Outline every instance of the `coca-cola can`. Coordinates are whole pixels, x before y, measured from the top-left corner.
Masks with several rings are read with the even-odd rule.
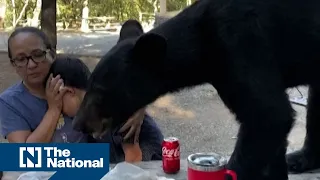
[[[162,143],[162,157],[163,171],[168,174],[174,174],[180,171],[180,146],[178,138],[174,137],[167,137],[169,138],[165,138]]]

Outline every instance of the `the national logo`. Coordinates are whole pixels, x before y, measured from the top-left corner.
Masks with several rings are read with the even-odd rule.
[[[91,180],[101,179],[109,171],[110,145],[107,143],[0,143],[0,171],[35,171],[56,172],[49,179],[56,180],[72,179],[93,179]]]
[[[56,147],[20,147],[19,150],[19,164],[20,168],[43,168],[42,164],[47,168],[103,168],[103,158],[101,158],[93,160],[89,160],[77,159],[71,156],[71,151],[68,149],[60,149]]]
[[[19,164],[20,168],[41,168],[42,166],[42,151],[41,147],[20,147],[19,150]]]

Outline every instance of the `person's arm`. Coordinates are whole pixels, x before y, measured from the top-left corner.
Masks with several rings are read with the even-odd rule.
[[[62,106],[62,98],[66,91],[66,89],[60,87],[62,86],[63,82],[59,75],[53,78],[51,73],[46,85],[46,96],[48,104],[48,110],[44,116],[44,117],[36,129],[32,132],[31,132],[27,122],[22,116],[17,114],[19,113],[13,111],[13,108],[7,107],[0,110],[2,125],[2,129],[3,133],[7,138],[9,142],[20,143],[46,143],[50,142],[54,133],[58,120],[60,117]],[[20,124],[14,124],[18,122]],[[1,112],[2,111],[8,111],[6,112]]]
[[[52,138],[56,128],[57,123],[60,117],[62,108],[62,98],[66,91],[66,89],[60,87],[63,87],[63,81],[64,80],[60,79],[60,75],[57,75],[57,76],[53,78],[51,73],[47,81],[46,88],[46,96],[48,104],[48,110],[44,116],[44,117],[37,128],[27,137],[26,142],[28,143],[37,142],[46,143],[50,142]]]
[[[46,113],[44,117],[37,128],[27,137],[26,142],[29,143],[35,143],[39,142],[42,143],[46,143],[50,142],[52,138],[55,131],[56,126],[61,114],[60,110],[50,109],[46,112]],[[8,135],[8,141],[10,137]]]
[[[58,120],[60,115],[60,112],[52,110],[48,110],[40,124],[32,133],[27,122],[22,115],[7,104],[3,101],[0,101],[0,111],[1,131],[3,136],[7,138],[10,143],[45,143],[50,142],[52,137]]]

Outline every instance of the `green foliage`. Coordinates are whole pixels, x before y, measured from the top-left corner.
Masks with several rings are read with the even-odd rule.
[[[72,18],[77,19],[81,19],[82,10],[83,6],[84,0],[59,0],[57,1],[58,5],[57,7],[58,9],[58,19],[63,19],[63,18],[67,19]]]
[[[127,19],[131,18],[135,19],[139,19],[140,13],[153,13],[159,11],[159,0],[88,0],[89,17],[103,17],[101,16],[110,17],[115,17],[115,21],[122,22]],[[64,26],[71,27],[79,27],[81,23],[82,15],[82,10],[84,6],[84,0],[57,0],[57,22],[63,22]],[[186,7],[187,0],[167,0],[167,11],[175,11],[180,10]],[[22,17],[22,20],[32,19],[34,9],[36,6],[36,0],[29,0],[29,2],[25,12]],[[6,19],[6,26],[12,26],[12,21],[13,13],[12,0],[6,0],[7,4]],[[24,5],[25,0],[14,0],[16,8],[16,18],[18,17]]]
[[[149,2],[146,0],[92,0],[89,2],[90,16],[97,16],[95,17],[104,16],[113,16],[117,19],[115,20],[121,21],[125,20],[129,18],[133,18],[138,19],[139,17],[139,12],[142,12],[147,13],[145,12],[152,13],[153,11],[153,7],[152,3],[154,0]]]
[[[26,19],[31,18],[32,18],[33,12],[34,9],[36,4],[36,0],[29,0],[29,1],[24,14],[23,14],[21,19],[21,23],[25,22]],[[12,24],[13,15],[13,11],[12,0],[6,0],[7,7],[6,11],[5,24],[7,26],[11,26]],[[16,17],[17,19],[20,14],[26,1],[24,0],[13,0],[15,1]]]

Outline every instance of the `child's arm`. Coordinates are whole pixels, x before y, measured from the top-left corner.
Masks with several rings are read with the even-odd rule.
[[[127,139],[122,141],[122,147],[124,154],[126,163],[127,162],[134,163],[134,162],[138,162],[142,161],[142,150],[141,150],[139,142],[134,143],[134,136],[131,137]],[[127,132],[126,131],[122,133],[121,134],[123,138]]]
[[[131,163],[135,162],[139,162],[142,161],[142,153],[139,143],[133,143],[135,144],[129,143],[122,143],[122,147],[124,152],[125,157],[125,161],[127,162],[131,162]]]

